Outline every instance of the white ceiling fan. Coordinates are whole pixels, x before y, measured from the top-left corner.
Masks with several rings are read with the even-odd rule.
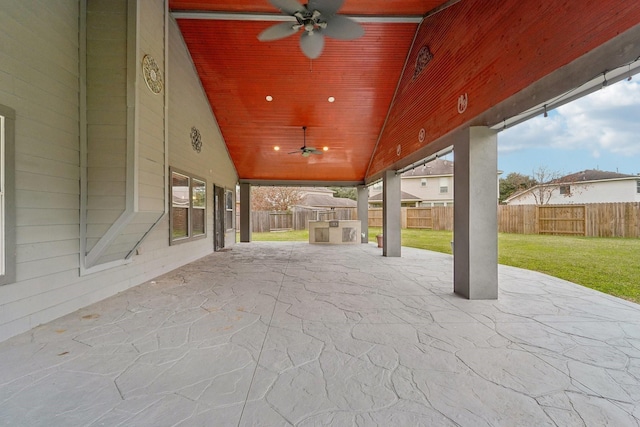
[[[300,153],[303,157],[308,157],[312,154],[323,154],[323,152],[314,148],[315,147],[307,147],[306,144],[306,126],[302,126],[303,132],[303,146],[298,150],[287,153],[290,154],[296,154]]]
[[[350,40],[358,38],[364,34],[364,30],[360,24],[348,17],[336,13],[342,6],[344,0],[309,0],[308,5],[301,5],[295,0],[269,0],[271,4],[285,14],[296,18],[296,23],[286,22],[274,25],[261,32],[258,36],[259,41],[269,41],[281,39],[290,36],[303,29],[300,40],[300,48],[309,59],[316,59],[322,53],[325,36],[342,40]]]

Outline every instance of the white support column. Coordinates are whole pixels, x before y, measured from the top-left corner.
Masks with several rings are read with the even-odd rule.
[[[383,256],[392,257],[401,257],[401,177],[392,170],[384,172],[383,181]]]
[[[251,185],[247,183],[241,183],[240,186],[240,242],[251,242],[251,231],[252,233],[251,224]]]
[[[368,189],[365,185],[357,187],[357,216],[361,223],[361,243],[368,243]]]
[[[497,259],[497,132],[485,127],[471,127],[461,130],[454,138],[454,292],[469,299],[498,299]]]

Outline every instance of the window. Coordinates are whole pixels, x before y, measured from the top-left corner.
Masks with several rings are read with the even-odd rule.
[[[200,236],[205,234],[206,208],[206,184],[205,182],[194,178],[192,185],[192,205],[193,209],[192,218],[193,224],[192,228],[193,236]]]
[[[448,187],[449,182],[448,178],[440,178],[439,188],[441,194],[444,194],[449,192],[449,185]]]
[[[637,185],[637,193],[640,194],[640,180],[638,180],[636,181]]]
[[[570,185],[563,185],[559,187],[559,191],[561,195],[570,195],[571,193],[570,189]]]
[[[0,284],[6,284],[15,282],[15,204],[13,167],[14,161],[14,144],[15,114],[13,110],[0,104]]]
[[[427,187],[427,178],[422,178],[421,181],[421,187]]]
[[[171,234],[171,244],[205,236],[206,230],[206,182],[182,172],[171,170],[171,197],[172,201],[171,208],[170,224]]]
[[[230,190],[226,190],[225,195],[225,226],[227,230],[233,229],[234,225],[233,223],[234,217],[234,211],[233,192]]]

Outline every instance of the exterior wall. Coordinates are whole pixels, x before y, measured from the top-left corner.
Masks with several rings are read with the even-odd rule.
[[[232,191],[235,197],[238,178],[217,124],[212,118],[213,114],[176,22],[172,19],[170,23],[170,38],[169,103],[170,107],[169,128],[169,165],[173,167],[204,178],[207,184],[207,211],[206,238],[192,243],[205,251],[212,246],[213,238],[213,223],[214,201],[213,186],[215,185]],[[200,154],[192,148],[190,135],[192,127],[196,127],[201,132],[202,146]],[[225,247],[235,243],[235,228],[225,233]],[[168,231],[168,225],[161,228]]]
[[[416,176],[409,178],[403,178],[401,183],[402,191],[409,193],[421,199],[424,203],[431,205],[431,203],[445,203],[448,205],[453,203],[453,176],[428,176],[422,177]],[[448,193],[440,193],[440,185],[446,183],[448,189]],[[422,187],[421,182],[424,177],[427,181],[426,187]]]
[[[401,191],[411,194],[419,198],[423,202],[418,202],[417,205],[430,206],[434,203],[445,204],[447,207],[453,203],[453,175],[433,176],[427,176],[403,177],[401,180]],[[382,193],[382,187],[369,186],[369,198]],[[441,180],[445,180],[448,186],[448,193],[440,193],[440,188]],[[427,187],[422,187],[421,182],[422,178],[427,178]],[[381,205],[381,201],[370,203],[372,204]],[[413,207],[416,203],[411,203]]]
[[[90,251],[109,229],[126,208],[127,111],[127,0],[116,0],[110,3],[88,1],[87,6],[86,33],[86,101],[87,173],[86,243],[86,251]]]
[[[79,4],[78,0],[4,0],[0,14],[0,103],[15,110],[16,248],[16,271],[16,282],[0,287],[0,341],[141,283],[213,251],[213,183],[234,189],[237,177],[175,23],[169,19],[169,68],[165,90],[169,91],[169,152],[168,163],[207,178],[207,237],[201,240],[169,247],[168,221],[166,215],[144,241],[138,252],[126,264],[89,274],[80,274],[80,194],[80,139]],[[140,118],[135,130],[140,138],[139,151],[144,151],[139,171],[151,172],[153,183],[166,174],[166,167],[153,165],[153,160],[164,157],[162,95],[147,96],[140,93]],[[139,55],[149,52],[164,64],[163,31],[158,32],[158,19],[164,17],[164,2],[160,0],[139,1],[141,22]],[[140,187],[137,201],[141,209],[158,209],[165,202],[168,189],[152,185],[145,187],[145,176],[138,176]],[[197,126],[203,133],[203,151],[198,155],[191,149],[189,135],[191,126]]]
[[[637,191],[637,179],[626,179],[624,180],[612,180],[608,181],[594,182],[587,184],[570,184],[572,196],[570,198],[560,194],[558,188],[554,189],[552,194],[547,204],[576,204],[599,203],[634,202],[640,202],[640,195]],[[531,192],[527,192],[517,196],[507,202],[508,205],[528,205],[537,204]]]

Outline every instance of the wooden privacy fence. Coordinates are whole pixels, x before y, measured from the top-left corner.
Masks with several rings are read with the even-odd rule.
[[[252,232],[263,232],[293,230],[303,230],[308,229],[308,221],[313,220],[348,220],[353,219],[357,216],[355,208],[336,208],[331,210],[311,209],[297,207],[291,211],[280,212],[260,211],[251,211]]]
[[[498,223],[498,231],[504,233],[531,234],[580,235],[594,237],[640,237],[640,203],[604,203],[580,205],[497,205]],[[331,210],[297,208],[290,212],[252,212],[252,231],[263,232],[292,229],[297,230],[308,229],[308,220],[357,219],[356,208],[338,208]],[[401,228],[420,228],[438,230],[453,230],[453,207],[431,207],[429,208],[401,208]],[[382,227],[382,208],[373,208],[368,210],[368,226],[373,227]]]
[[[497,205],[498,223],[498,231],[504,233],[531,234],[580,235],[594,237],[640,237],[640,203],[604,203],[600,204],[570,205]],[[453,207],[433,207],[429,208],[402,208],[401,219],[403,228],[421,228],[437,230],[453,230]],[[373,227],[382,227],[382,208],[369,209],[368,226]]]

